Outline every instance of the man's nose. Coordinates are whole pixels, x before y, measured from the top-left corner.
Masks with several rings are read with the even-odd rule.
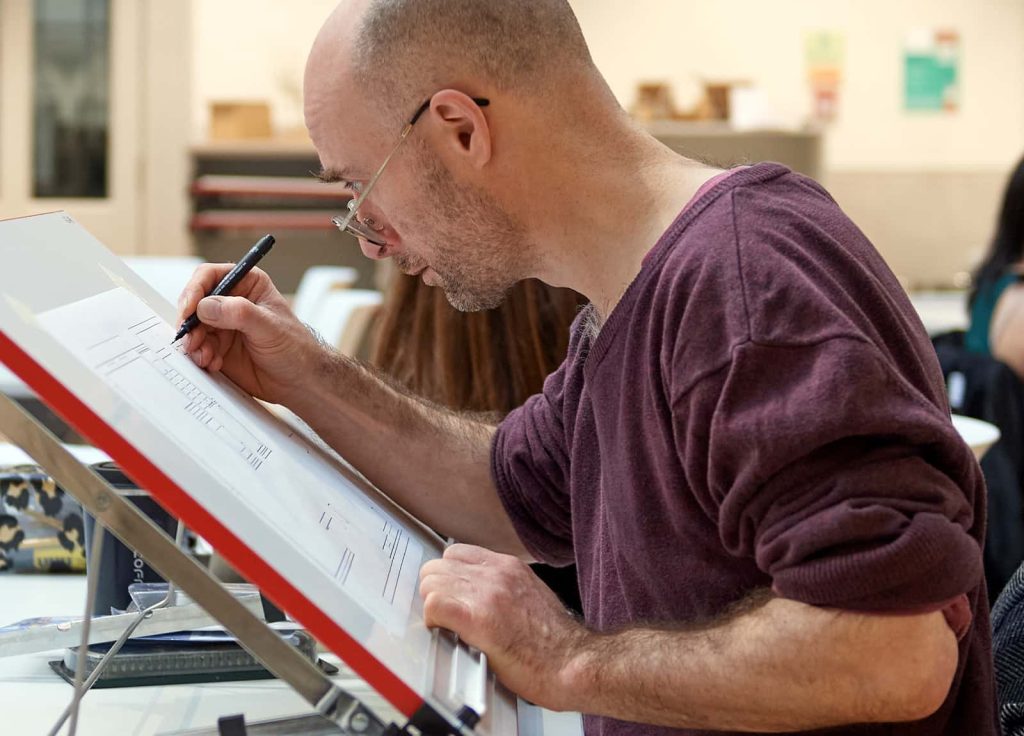
[[[359,245],[365,257],[374,260],[383,260],[386,256],[382,255],[382,248],[363,239],[359,239]]]

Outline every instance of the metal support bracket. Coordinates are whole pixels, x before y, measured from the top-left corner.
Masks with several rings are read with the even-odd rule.
[[[382,736],[413,733],[424,736],[443,736],[472,733],[472,725],[468,729],[455,727],[437,712],[445,709],[425,706],[403,726],[385,724],[358,699],[336,685],[318,668],[290,645],[243,603],[234,597],[209,571],[180,549],[170,537],[135,506],[123,499],[107,481],[77,460],[50,431],[15,401],[0,392],[0,432],[37,461],[66,491],[70,493],[112,533],[125,544],[138,552],[161,576],[174,583],[236,637],[239,643],[276,676],[287,683],[316,710],[316,714],[246,726],[244,719],[231,721],[226,728],[242,728],[236,733],[263,734],[342,734],[353,736]],[[212,730],[188,732],[195,735],[220,736],[222,726]]]
[[[17,403],[0,393],[0,431],[43,466],[52,477],[122,542],[134,549],[166,579],[174,582],[236,637],[241,645],[278,677],[287,683],[322,715],[330,718],[347,711],[355,699],[340,689],[323,673],[227,591],[222,584],[197,562],[178,548],[170,537],[132,504],[121,498],[113,487],[97,474],[79,462],[58,439]]]

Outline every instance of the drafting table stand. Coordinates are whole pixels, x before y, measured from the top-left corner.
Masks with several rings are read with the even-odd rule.
[[[385,724],[368,708],[340,688],[254,613],[100,476],[78,461],[38,420],[6,395],[0,395],[0,431],[37,461],[105,527],[228,629],[244,648],[312,705],[316,713],[299,722],[249,728],[254,733],[415,734],[419,736],[531,736],[545,732],[542,711],[507,692],[488,669],[485,656],[458,641],[452,633],[423,628],[421,611],[405,614],[393,601],[383,614],[349,592],[322,565],[310,567],[289,534],[304,535],[311,505],[323,502],[319,483],[292,484],[307,503],[290,532],[267,526],[262,505],[232,506],[238,487],[222,485],[216,466],[204,465],[177,443],[202,441],[139,411],[121,395],[121,388],[93,371],[64,339],[46,328],[44,312],[89,300],[82,322],[67,335],[74,341],[95,322],[92,308],[109,298],[150,315],[160,341],[173,319],[173,307],[63,212],[0,222],[0,256],[9,267],[9,281],[0,290],[0,359],[72,426],[115,459],[124,471],[171,511],[216,546],[223,543],[229,561],[294,616],[409,719],[403,724]],[[201,384],[243,423],[254,421],[281,452],[266,479],[278,478],[263,494],[280,489],[280,472],[320,473],[320,481],[340,484],[337,491],[355,515],[369,507],[388,535],[392,526],[420,545],[418,555],[438,557],[444,549],[441,540],[322,449],[285,430],[256,403],[198,371],[181,356],[158,357],[177,362],[177,373],[191,373],[196,392]],[[403,595],[414,601],[419,556],[405,565],[404,555],[394,579],[404,582]],[[245,724],[230,720],[223,722],[220,733],[244,734]],[[107,306],[115,321],[125,318],[124,308]],[[146,348],[140,346],[134,357],[143,361]],[[404,616],[398,624],[381,616]],[[139,427],[155,429],[140,437]],[[141,370],[154,377],[144,360]],[[44,281],[50,290],[33,287]],[[261,496],[272,505],[277,497]]]
[[[231,632],[245,648],[314,707],[319,715],[247,728],[250,733],[295,733],[352,734],[363,736],[410,734],[471,734],[479,716],[468,708],[454,718],[443,709],[424,708],[403,726],[383,723],[355,698],[332,683],[328,677],[236,598],[205,568],[178,547],[170,537],[101,477],[79,462],[49,431],[12,399],[0,393],[0,431],[38,462],[64,489],[73,489],[73,494],[91,514],[124,543],[134,549],[166,579],[171,580]],[[221,732],[232,735],[246,733],[245,727],[227,718]]]

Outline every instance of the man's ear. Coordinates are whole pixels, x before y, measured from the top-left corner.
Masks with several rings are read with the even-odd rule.
[[[492,142],[491,129],[482,108],[469,96],[456,90],[446,89],[435,94],[432,99],[429,113],[435,123],[431,137],[443,159],[451,159],[448,163],[454,164],[457,160],[476,168],[481,168],[490,161],[492,154]]]

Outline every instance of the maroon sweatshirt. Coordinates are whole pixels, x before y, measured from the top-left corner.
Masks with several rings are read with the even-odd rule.
[[[585,329],[587,313],[577,319],[566,361],[537,394],[501,424],[493,446],[492,470],[501,498],[523,541],[537,558],[554,565],[577,564],[587,625],[602,633],[636,625],[711,621],[756,589],[770,588],[779,596],[818,606],[865,612],[916,611],[941,608],[958,597],[966,611],[957,675],[945,704],[931,718],[912,724],[845,727],[826,733],[902,736],[996,734],[988,610],[981,561],[986,495],[979,466],[952,426],[942,378],[932,346],[900,285],[869,242],[819,185],[776,164],[762,164],[734,173],[695,198],[664,234],[594,340]],[[586,717],[588,735],[699,733]]]

